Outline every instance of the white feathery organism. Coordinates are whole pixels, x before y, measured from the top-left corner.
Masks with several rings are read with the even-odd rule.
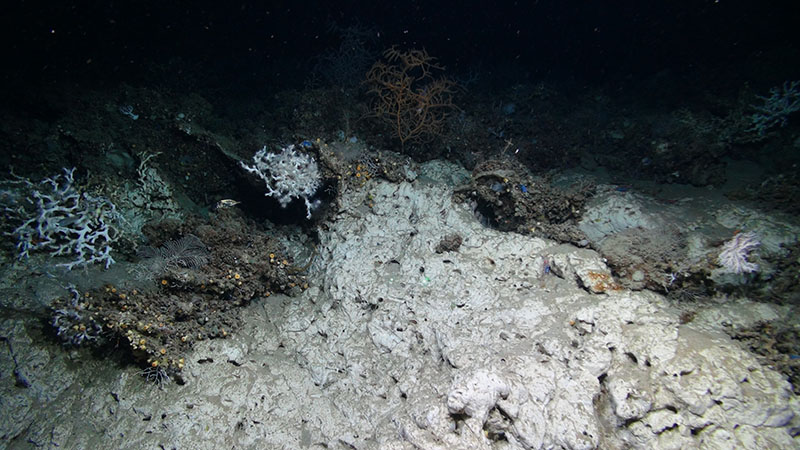
[[[761,244],[754,232],[736,233],[729,241],[723,244],[718,258],[718,262],[726,271],[737,274],[746,273],[751,273],[757,271],[759,267],[758,264],[748,261],[749,254]]]

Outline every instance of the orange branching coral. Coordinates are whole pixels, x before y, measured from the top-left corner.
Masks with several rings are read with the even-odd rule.
[[[434,71],[443,70],[425,50],[416,50],[400,51],[393,47],[384,52],[383,59],[375,63],[365,77],[369,92],[374,95],[373,114],[388,123],[395,131],[403,146],[408,142],[427,142],[442,132],[448,113],[455,108],[452,98],[456,88],[456,83],[444,77],[435,78]]]

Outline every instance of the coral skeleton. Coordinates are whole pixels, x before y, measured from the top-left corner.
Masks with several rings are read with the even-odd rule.
[[[293,144],[276,153],[268,152],[266,146],[256,153],[253,157],[253,166],[241,163],[244,169],[265,181],[267,191],[264,195],[276,198],[284,209],[293,199],[302,199],[305,203],[307,210],[307,218],[310,219],[315,206],[310,199],[315,194],[321,183],[321,178],[317,163],[311,155],[296,152]]]
[[[755,132],[762,136],[771,128],[778,125],[782,127],[786,125],[789,115],[800,110],[800,81],[787,82],[783,84],[782,89],[775,87],[770,90],[770,97],[760,96],[756,96],[763,101],[763,105],[751,105],[756,112],[751,116],[752,127],[747,130]]]
[[[104,197],[91,195],[87,192],[81,192],[74,186],[73,169],[64,169],[64,174],[46,178],[37,183],[18,177],[12,183],[20,187],[22,194],[14,201],[4,206],[4,210],[15,220],[22,223],[9,234],[16,238],[17,257],[21,259],[30,257],[31,251],[46,250],[57,256],[72,256],[72,261],[56,265],[69,270],[95,263],[103,263],[107,269],[115,261],[111,255],[111,244],[116,240],[117,231],[113,224],[120,218],[113,203]]]
[[[52,312],[51,325],[55,328],[57,336],[67,345],[78,346],[86,342],[92,342],[96,341],[100,338],[102,331],[102,327],[85,309],[80,300],[80,293],[73,287],[68,287],[72,297],[67,303],[58,308],[54,308]]]

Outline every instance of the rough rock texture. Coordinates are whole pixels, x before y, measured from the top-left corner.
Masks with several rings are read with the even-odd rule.
[[[795,448],[800,407],[787,381],[758,362],[720,331],[720,324],[732,322],[725,304],[683,326],[663,297],[647,291],[633,292],[618,288],[602,258],[592,251],[481,227],[466,206],[451,203],[451,187],[442,184],[392,183],[374,180],[358,191],[342,194],[342,207],[322,233],[319,254],[310,272],[311,288],[295,299],[276,295],[253,303],[246,312],[244,329],[228,339],[202,343],[187,362],[186,384],[151,390],[132,369],[114,377],[87,378],[97,360],[65,370],[67,356],[54,348],[34,366],[21,361],[33,385],[26,389],[12,386],[8,376],[2,378],[2,399],[20,398],[18,419],[2,421],[3,440],[13,448],[25,448],[29,441],[48,448],[235,448],[531,449],[544,448]],[[767,319],[783,313],[763,304],[742,315],[748,304],[736,303],[737,323]],[[436,244],[447,233],[457,233],[465,238],[458,252],[435,253]],[[362,207],[368,194],[374,202],[371,210]],[[34,343],[22,340],[19,346],[35,349]],[[7,323],[3,329],[25,333]]]
[[[617,190],[611,185],[599,185],[595,196],[589,202],[579,224],[580,229],[587,236],[591,246],[604,256],[622,286],[636,290],[646,288],[663,293],[689,292],[710,294],[710,288],[728,291],[740,287],[757,288],[793,273],[785,274],[785,260],[790,247],[797,244],[800,231],[795,219],[777,212],[764,212],[739,202],[732,202],[726,196],[728,191],[711,191],[682,187],[665,186],[659,194],[648,194],[643,191]],[[757,273],[738,272],[721,263],[719,258],[722,246],[740,232],[750,234],[759,245],[748,253],[747,261],[758,267]],[[769,299],[769,295],[760,294],[760,297]]]

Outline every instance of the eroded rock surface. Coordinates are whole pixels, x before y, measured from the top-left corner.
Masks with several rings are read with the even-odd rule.
[[[343,194],[341,210],[327,226],[309,275],[312,287],[296,298],[274,295],[248,306],[243,330],[230,338],[199,344],[187,364],[186,383],[153,390],[130,370],[110,381],[107,377],[87,384],[79,374],[59,375],[72,386],[54,396],[40,395],[35,402],[16,402],[25,418],[3,429],[6,438],[13,432],[19,445],[29,440],[45,447],[73,448],[102,446],[121,448],[382,448],[386,449],[575,448],[794,448],[800,408],[789,384],[777,373],[763,366],[718,329],[725,308],[684,326],[662,296],[646,291],[632,292],[618,287],[601,256],[592,251],[481,227],[466,206],[451,203],[451,187],[441,184],[375,182],[360,191]],[[464,238],[457,251],[435,252],[442,237],[453,232]],[[750,320],[776,312],[762,304]],[[67,366],[64,355],[39,367]],[[32,377],[35,386],[47,375]],[[368,195],[373,207],[363,207]]]

